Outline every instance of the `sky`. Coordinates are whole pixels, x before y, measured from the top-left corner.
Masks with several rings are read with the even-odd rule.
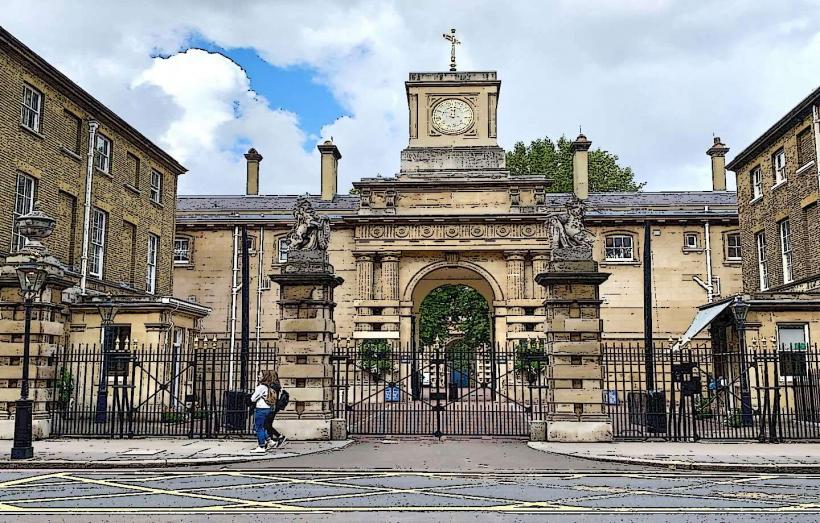
[[[318,193],[320,189],[317,143],[331,136],[343,155],[339,165],[340,192],[348,192],[353,180],[398,172],[400,150],[408,143],[407,110],[404,84],[410,71],[442,71],[448,68],[450,47],[441,35],[454,26],[462,45],[457,50],[459,70],[497,70],[502,83],[499,105],[499,144],[505,148],[540,137],[575,136],[580,125],[594,145],[618,155],[621,164],[631,166],[648,190],[707,190],[711,188],[709,160],[705,153],[716,134],[730,147],[730,159],[820,84],[820,0],[549,0],[486,0],[340,1],[208,0],[37,0],[0,0],[0,24],[190,169],[179,181],[180,194],[240,194],[245,190],[244,152],[253,145],[262,155],[260,192],[266,194]]]

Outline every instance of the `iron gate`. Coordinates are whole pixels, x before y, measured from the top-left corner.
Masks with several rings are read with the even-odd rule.
[[[517,345],[486,347],[456,353],[444,347],[436,346],[415,350],[410,346],[399,346],[386,340],[367,340],[338,346],[332,358],[334,369],[334,409],[336,417],[346,419],[350,434],[373,435],[407,435],[528,436],[531,419],[541,419],[547,408],[546,361],[542,345],[525,343]]]
[[[59,436],[94,436],[119,438],[145,436],[164,436],[211,437],[252,434],[252,422],[239,381],[240,375],[239,347],[215,342],[183,349],[178,346],[150,346],[118,341],[102,348],[95,345],[72,346],[59,349],[56,355],[56,376],[53,393],[52,418],[52,434]],[[252,386],[258,369],[275,369],[277,348],[270,343],[258,348],[251,347],[247,371]]]
[[[711,440],[755,440],[773,442],[796,440],[820,440],[820,357],[816,346],[763,348],[715,350],[707,344],[674,351],[667,346],[656,345],[649,353],[639,344],[610,344],[603,347],[605,380],[604,399],[618,439],[641,439],[658,438],[676,441]],[[647,387],[647,381],[655,383],[651,389]]]

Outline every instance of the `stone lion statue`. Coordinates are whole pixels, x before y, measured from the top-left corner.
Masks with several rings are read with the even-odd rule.
[[[329,218],[325,216],[318,217],[310,202],[306,197],[300,196],[297,200],[292,212],[295,222],[288,237],[289,238],[288,245],[289,250],[319,250],[323,251],[327,250],[330,236],[330,225]]]
[[[547,226],[550,236],[552,249],[573,248],[581,247],[590,249],[594,240],[594,235],[585,228],[583,221],[586,208],[585,204],[577,198],[574,198],[565,204],[566,211],[549,215],[547,219]]]

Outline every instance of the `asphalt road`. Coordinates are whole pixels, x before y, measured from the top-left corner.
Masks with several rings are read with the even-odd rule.
[[[574,460],[530,450],[521,441],[402,441],[395,443],[362,440],[341,451],[266,462],[254,470],[246,465],[207,470],[185,468],[150,471],[0,471],[0,521],[40,522],[51,521],[81,521],[110,522],[144,520],[154,523],[177,521],[353,521],[358,522],[433,521],[587,521],[596,522],[667,521],[684,522],[717,521],[820,521],[820,475],[744,474],[716,474],[634,468],[630,470],[585,460]]]

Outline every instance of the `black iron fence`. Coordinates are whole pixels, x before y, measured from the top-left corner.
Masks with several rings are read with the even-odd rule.
[[[771,442],[820,439],[820,356],[817,345],[788,347],[717,350],[708,345],[697,345],[674,351],[669,345],[656,345],[648,353],[641,344],[604,344],[604,399],[618,439],[644,439],[659,438],[677,441],[700,440],[755,440]],[[649,389],[646,383],[655,383]]]
[[[246,402],[246,393],[254,384],[256,374],[261,369],[275,369],[277,364],[277,345],[270,343],[249,347],[247,360],[243,365],[241,346],[222,342],[191,343],[189,347],[140,345],[118,340],[102,348],[96,345],[75,345],[59,349],[56,356],[56,378],[53,393],[52,418],[52,434],[59,436],[89,436],[112,437],[162,436],[215,437],[252,433],[252,422]],[[248,374],[248,383],[240,383],[244,371]]]
[[[546,358],[543,344],[524,341],[503,345],[469,348],[445,345],[420,348],[399,344],[389,340],[359,340],[344,342],[338,346],[332,358],[334,369],[334,411],[336,417],[346,419],[350,434],[443,435],[467,435],[528,436],[530,420],[543,418],[548,406],[546,371]]]

